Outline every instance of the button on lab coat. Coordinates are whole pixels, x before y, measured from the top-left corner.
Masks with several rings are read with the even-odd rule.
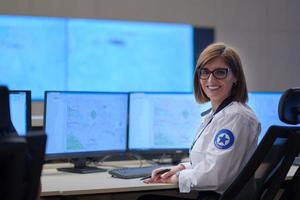
[[[195,138],[199,138],[195,142],[190,152],[190,163],[182,163],[186,169],[182,170],[179,175],[179,188],[180,192],[190,192],[190,190],[206,191],[208,190],[223,193],[226,189],[240,172],[253,153],[257,146],[257,139],[261,129],[260,124],[252,110],[247,105],[237,102],[233,102],[214,115],[212,111],[203,117],[204,118],[198,133]],[[223,147],[218,146],[218,132],[225,130],[233,137],[225,139],[231,142]]]

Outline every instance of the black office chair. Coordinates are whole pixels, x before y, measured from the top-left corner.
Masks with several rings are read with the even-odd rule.
[[[25,168],[21,166],[25,166],[25,157],[26,141],[24,138],[8,137],[2,137],[0,140],[0,200],[20,200],[22,197],[23,185],[22,183],[24,179],[25,172]]]
[[[9,98],[9,92],[8,88],[4,86],[0,86],[0,137],[9,134],[9,135],[14,134],[16,134],[16,131],[11,121],[10,111]]]
[[[36,200],[38,196],[40,189],[40,178],[44,159],[46,140],[46,134],[43,132],[32,132],[28,135],[23,137],[19,136],[7,136],[1,137],[0,142],[0,199],[3,200],[15,200]]]
[[[293,177],[292,180],[288,181],[288,184],[287,184],[283,193],[281,197],[280,196],[280,200],[299,200],[300,198],[300,167],[299,167]]]
[[[300,89],[294,89],[289,91],[284,94],[284,95],[288,97],[285,97],[286,101],[284,101],[280,104],[279,111],[279,113],[281,109],[283,113],[284,111],[284,106],[287,105],[291,106],[290,110],[291,109],[295,110],[294,111],[290,116],[289,113],[287,113],[279,117],[283,117],[292,124],[298,124],[300,114],[299,116],[300,111],[299,106],[292,106],[300,102],[300,95],[295,94],[300,92]],[[288,181],[288,182],[282,195],[279,200],[287,200],[300,199],[300,167],[299,167],[293,177],[292,180]],[[288,102],[290,101],[296,101],[294,102]]]
[[[11,124],[9,102],[9,95],[8,88],[4,86],[0,86],[0,199],[17,199],[19,200],[21,196],[21,192],[15,192],[18,191],[22,191],[22,182],[24,174],[25,173],[22,167],[25,165],[25,153],[26,143],[25,139],[8,137],[11,130]],[[22,169],[18,170],[19,166]]]
[[[40,131],[38,132],[30,132],[25,136],[27,144],[27,146],[30,157],[29,164],[28,162],[29,167],[27,167],[26,171],[25,182],[24,180],[25,187],[24,196],[23,200],[36,200],[39,194],[41,187],[40,183],[40,179],[44,158],[46,145],[46,141],[47,137],[45,133],[46,132]]]
[[[267,131],[267,132],[254,153],[242,171],[228,188],[221,196],[218,200],[225,200],[240,199],[241,194],[247,194],[246,188],[250,185],[253,177],[255,178],[255,182],[256,192],[248,195],[253,199],[269,200],[274,199],[285,180],[285,178],[295,158],[300,153],[300,128],[293,126],[271,126]],[[300,124],[300,89],[289,89],[281,97],[278,110],[281,121],[290,124]]]
[[[8,170],[7,177],[4,173],[3,180],[0,176],[0,188],[1,192],[3,191],[6,195],[10,195],[8,199],[14,199],[15,197],[19,200],[21,199],[26,200],[36,200],[40,189],[40,179],[42,167],[44,161],[44,157],[46,144],[46,135],[43,131],[37,132],[32,132],[28,133],[23,137],[18,136],[12,124],[10,116],[9,97],[9,93],[7,87],[0,86],[0,141],[12,140],[17,141],[23,141],[25,148],[21,152],[12,150],[12,153],[15,152],[15,157],[22,157],[23,161],[18,160],[2,167],[1,165],[4,161],[0,160],[0,172]],[[15,177],[20,178],[20,172],[25,172],[21,180],[18,180],[18,184],[15,186],[9,182],[5,182],[6,178],[12,176],[14,181]],[[5,156],[5,154],[10,155],[10,151],[4,151],[7,152],[2,155]],[[2,197],[0,193],[0,199],[3,200],[5,196]]]

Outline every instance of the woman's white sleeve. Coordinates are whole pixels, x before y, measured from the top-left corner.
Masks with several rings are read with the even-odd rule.
[[[206,152],[196,151],[194,156],[197,156],[198,161],[192,168],[181,171],[179,175],[179,186],[180,192],[190,192],[191,188],[198,190],[213,190],[217,192],[224,192],[226,189],[240,172],[256,148],[257,138],[260,131],[260,125],[257,121],[253,119],[238,113],[228,114],[221,118],[217,122],[218,126],[213,127],[211,130],[212,138],[208,145]]]

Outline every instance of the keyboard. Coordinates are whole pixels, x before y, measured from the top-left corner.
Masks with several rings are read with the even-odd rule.
[[[122,168],[118,168],[110,170],[109,171],[109,175],[110,173],[113,177],[125,179],[140,178],[148,176],[150,176],[153,170],[158,168],[162,166],[156,165],[150,165],[152,166],[138,167]]]

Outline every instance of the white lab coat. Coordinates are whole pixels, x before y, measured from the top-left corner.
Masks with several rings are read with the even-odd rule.
[[[253,153],[257,146],[257,139],[261,129],[260,124],[252,110],[247,105],[236,102],[231,102],[231,103],[214,115],[212,111],[204,116],[203,121],[196,137],[201,133],[190,152],[190,163],[182,163],[186,169],[181,171],[179,175],[179,186],[180,192],[190,192],[190,190],[207,191],[207,190],[214,191],[222,194],[240,172]],[[207,126],[202,133],[201,132],[204,126]]]

